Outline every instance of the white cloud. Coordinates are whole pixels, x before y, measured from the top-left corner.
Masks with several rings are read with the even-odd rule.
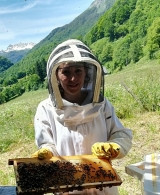
[[[57,1],[55,0],[36,0],[36,3],[39,4],[45,5],[52,4]]]
[[[36,2],[33,2],[31,3],[21,7],[19,6],[18,8],[16,4],[14,4],[10,6],[4,7],[0,7],[0,14],[6,14],[13,13],[22,12],[32,8],[36,5]]]

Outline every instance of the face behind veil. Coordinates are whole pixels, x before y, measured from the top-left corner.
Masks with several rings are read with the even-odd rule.
[[[87,103],[97,103],[101,100],[99,98],[101,93],[103,93],[104,89],[104,81],[103,83],[104,74],[103,69],[101,65],[97,59],[92,53],[88,47],[82,42],[78,40],[74,39],[70,39],[58,45],[52,52],[49,57],[47,64],[47,74],[49,90],[51,100],[53,104],[56,108],[64,110],[66,107],[62,98],[59,88],[57,80],[56,73],[57,69],[60,64],[69,62],[72,63],[80,62],[87,64],[88,68],[88,73],[90,76],[90,81],[87,86],[83,87],[82,90],[91,91],[88,93],[93,94],[90,102]]]

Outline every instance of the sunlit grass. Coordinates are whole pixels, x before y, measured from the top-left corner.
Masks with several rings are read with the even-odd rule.
[[[0,135],[1,133],[0,140],[0,153],[4,152],[10,149],[10,147],[14,144],[20,143],[24,143],[34,139],[34,132],[33,121],[37,106],[40,101],[48,96],[48,92],[45,90],[40,90],[38,91],[37,91],[26,93],[19,97],[9,102],[2,105],[0,105]]]
[[[137,65],[129,67],[125,67],[127,68],[125,70],[113,75],[106,76],[105,89],[105,95],[112,103],[115,107],[117,114],[119,118],[123,118],[132,117],[137,113],[148,111],[154,111],[159,112],[160,110],[160,66],[156,60],[157,64],[151,64],[139,65],[137,69]]]

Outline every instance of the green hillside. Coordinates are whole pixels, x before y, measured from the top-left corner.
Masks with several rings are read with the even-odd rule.
[[[10,67],[13,66],[13,63],[6,58],[7,57],[0,56],[0,73],[4,71]]]
[[[52,49],[60,42],[69,38],[78,38],[85,42],[92,50],[102,64],[102,65],[106,67],[111,74],[122,70],[126,67],[136,63],[142,60],[146,61],[149,60],[155,60],[157,59],[160,64],[160,6],[157,0],[150,1],[142,0],[123,0],[110,1],[102,0],[104,1],[94,1],[103,3],[96,7],[94,4],[90,7],[73,21],[71,23],[53,30],[50,34],[32,49],[21,61],[0,74],[0,86],[1,90],[0,95],[0,104],[8,101],[28,91],[35,90],[46,87],[45,78],[46,75],[45,70],[47,58]],[[106,5],[105,9],[101,9]],[[99,12],[102,14],[100,18]]]
[[[97,21],[109,8],[113,6],[113,5],[116,0],[97,0],[92,3],[90,7],[76,18],[70,23],[63,26],[55,29],[46,37],[32,49],[28,52],[26,56],[20,61],[1,73],[0,74],[0,104],[1,104],[19,96],[25,92],[33,90],[37,90],[37,89],[46,87],[46,83],[44,81],[46,76],[47,75],[43,73],[46,72],[46,62],[50,53],[58,43],[69,38],[74,38],[83,39],[83,37],[94,25]]]
[[[99,59],[106,67],[110,72],[122,70],[124,66],[137,62],[141,59],[145,57],[147,59],[160,59],[160,3],[156,0],[149,1],[145,0],[117,0],[110,10],[105,13],[91,30],[85,37],[85,40],[95,53]]]
[[[25,56],[26,56],[29,50],[30,49],[24,49],[26,50],[14,51],[0,53],[0,56],[2,56],[6,58],[14,64],[18,62]]]

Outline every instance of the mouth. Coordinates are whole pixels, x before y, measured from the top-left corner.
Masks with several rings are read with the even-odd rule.
[[[71,88],[75,88],[79,86],[79,84],[69,84],[68,86]]]

